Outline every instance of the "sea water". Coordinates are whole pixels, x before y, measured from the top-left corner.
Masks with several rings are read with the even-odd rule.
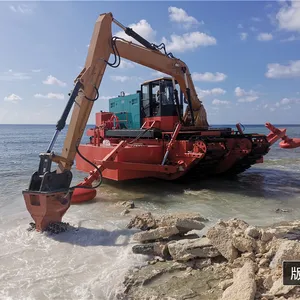
[[[133,200],[137,208],[158,214],[177,212],[198,212],[210,220],[208,225],[221,218],[226,219],[234,217],[243,219],[251,224],[266,225],[285,220],[300,219],[300,148],[288,150],[280,149],[277,142],[266,156],[263,164],[256,165],[242,174],[235,180],[203,180],[199,182],[184,185],[151,180],[139,180],[119,183],[105,182],[99,187],[97,198],[89,203],[71,206],[62,220],[73,225],[72,230],[56,235],[43,234],[26,230],[32,220],[25,206],[22,190],[27,188],[32,174],[37,170],[39,162],[39,153],[46,151],[55,130],[54,125],[0,125],[0,242],[0,299],[34,299],[38,300],[49,299],[115,299],[116,295],[122,291],[122,281],[128,269],[145,263],[145,257],[133,254],[131,249],[134,244],[131,238],[136,231],[125,228],[135,210],[125,216],[121,215],[122,208],[115,205],[118,201]],[[289,137],[300,137],[300,126],[279,126],[286,128]],[[59,136],[54,150],[60,154],[66,132],[66,128]],[[252,126],[245,127],[246,132],[267,133],[265,126]],[[87,175],[72,168],[74,185],[79,182]],[[88,137],[84,136],[82,142],[88,142]]]

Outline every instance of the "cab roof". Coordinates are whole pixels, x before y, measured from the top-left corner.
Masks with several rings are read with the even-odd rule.
[[[172,81],[172,77],[163,76],[165,77],[161,77],[154,79],[145,81],[142,83],[143,85],[149,83],[157,81],[165,80],[168,81]],[[177,82],[175,79],[175,84],[177,84]]]

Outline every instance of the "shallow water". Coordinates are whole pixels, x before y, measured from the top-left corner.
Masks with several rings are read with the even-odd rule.
[[[131,253],[132,244],[131,235],[136,231],[125,229],[131,215],[121,216],[122,208],[114,205],[117,201],[134,200],[136,207],[158,214],[168,212],[199,212],[213,223],[220,218],[238,217],[256,225],[267,225],[279,221],[300,218],[300,149],[284,150],[275,145],[265,159],[264,164],[257,165],[239,176],[238,180],[205,180],[187,185],[151,180],[138,180],[122,183],[103,182],[96,199],[83,205],[72,205],[63,219],[75,227],[68,232],[57,235],[49,235],[26,231],[32,220],[26,209],[21,191],[27,187],[32,173],[37,169],[39,160],[38,154],[46,149],[54,131],[54,126],[23,125],[25,126],[0,125],[0,174],[1,182],[0,205],[0,236],[1,240],[0,255],[0,299],[113,299],[121,287],[123,277],[128,268],[144,262],[144,257]],[[287,127],[288,135],[292,137],[300,137],[300,127]],[[74,183],[79,182],[86,175],[73,169]],[[265,128],[248,126],[247,131],[266,133]],[[56,150],[60,152],[65,132],[58,139]],[[289,210],[287,213],[276,212],[276,208]],[[83,142],[87,141],[85,136]]]

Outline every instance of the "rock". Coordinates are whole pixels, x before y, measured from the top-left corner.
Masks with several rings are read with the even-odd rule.
[[[299,236],[300,221],[295,221],[291,222],[282,222],[279,224],[275,226],[275,224],[272,228],[276,230],[276,237],[279,238],[295,239],[297,236],[297,235]]]
[[[230,230],[225,222],[221,221],[222,222],[219,222],[214,226],[208,230],[206,235],[209,239],[214,247],[218,249],[218,250],[221,254],[223,256],[230,262],[231,262],[238,257],[238,252],[236,248],[232,245],[232,235],[231,235],[233,231]]]
[[[232,242],[233,246],[241,252],[251,252],[255,249],[256,245],[254,238],[248,237],[235,236],[234,238],[233,236]]]
[[[268,259],[264,258],[262,259],[261,259],[258,265],[260,267],[267,267],[269,265],[270,261]]]
[[[267,278],[266,276],[263,282],[263,285],[266,290],[268,290],[272,287],[273,283],[272,275],[268,275]]]
[[[281,265],[284,260],[300,260],[300,243],[297,241],[293,241],[287,240],[282,242],[278,248],[278,249],[270,264],[270,267],[273,268],[279,265]]]
[[[123,216],[131,212],[130,211],[129,209],[124,209],[126,210],[122,211],[121,215]]]
[[[259,253],[264,254],[266,251],[266,243],[260,240],[257,240],[255,244],[255,251],[257,255]]]
[[[294,229],[286,233],[283,237],[283,238],[291,240],[296,240],[300,241],[300,229]]]
[[[254,263],[255,269],[256,272],[258,268],[258,267],[255,260],[254,261],[250,258],[246,258],[242,256],[237,258],[231,263],[231,266],[234,268],[240,268],[247,262],[249,262]]]
[[[160,242],[155,242],[157,243],[151,243],[139,245],[134,245],[132,248],[133,253],[137,254],[150,255],[155,256],[159,256],[163,258],[168,258],[169,256],[168,248],[166,243],[164,244]]]
[[[266,268],[259,268],[258,266],[258,270],[256,274],[258,275],[256,276],[266,276],[270,274],[270,269]]]
[[[245,231],[245,235],[250,237],[255,238],[255,239],[260,237],[260,232],[257,227],[252,226],[248,226],[250,227],[247,227]]]
[[[169,227],[161,227],[154,229],[149,229],[151,230],[136,233],[132,236],[135,241],[142,242],[156,240],[162,238],[166,238],[179,233],[179,231],[176,226],[173,226]]]
[[[176,226],[180,234],[181,233],[186,233],[192,230],[201,230],[206,226],[201,222],[209,221],[198,214],[186,213],[179,213],[170,215],[166,215],[158,218],[156,218],[149,212],[139,215],[135,216],[130,222],[127,226],[127,228],[136,228],[140,229],[144,231],[151,229],[156,229],[160,227],[172,227]]]
[[[227,224],[227,226],[240,230],[243,232],[249,227],[249,224],[246,222],[242,220],[235,218],[233,218],[226,222]]]
[[[190,259],[196,258],[200,258],[215,257],[220,255],[219,251],[215,248],[212,245],[208,238],[199,238],[197,239],[191,239],[193,240],[187,239],[181,240],[174,242],[169,243],[168,246],[169,252],[172,258],[177,261],[186,261]]]
[[[160,218],[156,220],[157,224],[157,226],[163,227],[168,226],[176,226],[181,233],[185,233],[192,230],[201,230],[206,226],[201,222],[209,221],[198,214],[186,213],[176,213],[178,214],[167,215],[163,216]]]
[[[223,291],[219,287],[219,283],[224,280],[228,276],[232,276],[232,271],[228,268],[222,265],[215,265],[199,270],[194,269],[188,274],[186,264],[178,263],[174,263],[170,261],[165,262],[158,262],[152,265],[146,265],[140,268],[139,272],[135,273],[130,272],[130,276],[127,276],[128,279],[123,283],[126,290],[126,295],[120,299],[141,300],[149,300],[153,297],[158,297],[154,299],[164,300],[171,299],[178,300],[189,299],[198,300],[202,299],[209,300],[216,300],[221,298]]]
[[[246,259],[252,259],[250,260],[255,261],[255,257],[253,253],[251,252],[246,252],[248,253],[244,253],[243,252],[242,257]]]
[[[272,228],[265,230],[261,230],[261,235],[260,240],[264,242],[267,242],[271,240],[276,234],[276,229],[270,229]]]
[[[206,222],[209,220],[196,213],[174,213],[172,214],[164,215],[157,219],[157,224],[158,222],[159,226],[165,226],[176,225],[177,222],[181,220],[188,220],[200,222]]]
[[[166,260],[164,259],[160,256],[155,256],[154,259],[158,262],[163,262]]]
[[[269,242],[268,246],[268,250],[267,252],[263,254],[264,258],[266,258],[270,260],[274,257],[279,247],[283,240],[273,239],[273,240]]]
[[[253,262],[249,261],[247,261],[244,265],[234,276],[233,280],[233,284],[226,289],[223,293],[222,298],[222,300],[253,300],[255,296],[256,292],[255,271],[255,267]]]
[[[276,252],[274,250],[274,252],[271,250],[268,251],[268,252],[264,254],[264,258],[270,259],[269,260],[273,258]]]
[[[273,269],[270,269],[271,272],[270,273],[272,276],[273,282],[274,282],[279,279],[281,278],[282,280],[282,266],[280,265]]]
[[[233,279],[227,279],[221,282],[220,283],[219,285],[220,289],[225,290],[230,286],[233,284]]]
[[[290,210],[286,209],[282,209],[278,208],[275,210],[277,213],[284,212],[290,212]]]
[[[286,285],[284,286],[282,282],[282,278],[278,278],[273,284],[271,288],[268,293],[269,295],[274,296],[280,296],[288,294],[289,292],[293,290],[296,286],[290,285]]]
[[[150,212],[136,217],[130,222],[131,226],[146,230],[134,235],[134,239],[146,244],[137,245],[132,248],[134,253],[150,255],[152,260],[147,267],[146,278],[142,276],[143,272],[139,271],[132,283],[133,287],[130,292],[134,297],[129,299],[148,300],[152,297],[163,300],[172,299],[176,300],[183,299],[234,300],[273,300],[286,299],[293,300],[300,296],[300,287],[282,285],[282,268],[281,264],[283,260],[300,260],[300,244],[297,240],[300,235],[300,221],[290,222],[281,222],[279,226],[259,229],[254,226],[250,226],[245,222],[235,218],[225,222],[221,220],[214,226],[207,231],[206,236],[200,237],[183,234],[192,229],[201,230],[204,226],[202,217],[197,214],[177,214],[154,218]],[[162,271],[168,264],[171,268],[166,272]],[[215,276],[220,276],[216,281]]]
[[[196,269],[201,269],[209,266],[213,263],[212,262],[210,258],[206,258],[204,259],[195,259],[194,262],[194,266],[192,266]]]
[[[117,202],[116,205],[118,206],[122,206],[128,209],[133,209],[135,206],[133,201],[123,201],[121,202]]]
[[[148,212],[140,215],[136,216],[132,219],[131,220],[127,226],[128,229],[135,228],[140,229],[145,231],[146,230],[153,229],[157,228],[156,221],[155,219],[150,212]]]

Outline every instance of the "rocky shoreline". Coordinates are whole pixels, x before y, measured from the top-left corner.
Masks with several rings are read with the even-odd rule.
[[[148,258],[148,264],[130,271],[124,281],[124,291],[117,299],[136,300],[181,300],[185,299],[202,300],[267,300],[300,299],[300,286],[282,285],[282,261],[287,260],[300,260],[300,221],[284,222],[268,227],[257,227],[237,218],[226,220],[220,220],[206,230],[206,234],[195,233],[204,229],[208,220],[200,214],[182,213],[160,216],[155,216],[149,212],[142,212],[131,219],[127,227],[141,230],[133,235],[133,240],[139,244],[133,246],[132,251],[137,254],[144,255]],[[135,206],[131,204],[123,215],[128,213]]]

